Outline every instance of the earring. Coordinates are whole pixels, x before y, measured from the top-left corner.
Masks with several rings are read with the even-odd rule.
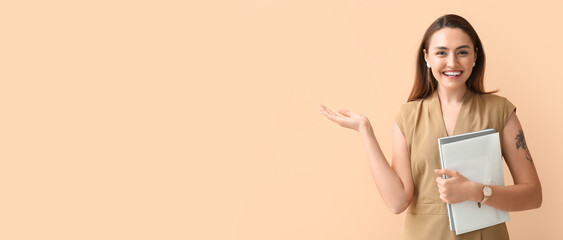
[[[429,63],[430,62],[426,62],[426,64],[427,68],[431,68],[431,67]]]
[[[476,64],[476,63],[474,61],[473,66],[474,68]]]

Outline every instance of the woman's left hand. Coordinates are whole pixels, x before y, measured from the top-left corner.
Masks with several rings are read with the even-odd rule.
[[[482,200],[478,197],[481,196],[482,199],[482,184],[471,181],[458,172],[453,170],[445,169],[434,169],[435,173],[439,174],[436,180],[438,187],[441,200],[449,204],[453,204],[465,201],[473,201],[478,202]],[[450,178],[445,179],[441,176],[446,174]]]

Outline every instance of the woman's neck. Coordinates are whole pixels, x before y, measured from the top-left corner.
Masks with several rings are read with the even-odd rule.
[[[466,92],[467,91],[468,91],[466,86],[462,87],[464,88],[452,89],[440,88],[439,86],[437,89],[437,93],[442,104],[456,104],[461,103]]]

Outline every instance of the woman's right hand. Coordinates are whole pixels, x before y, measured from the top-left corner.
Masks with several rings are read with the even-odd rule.
[[[348,128],[359,131],[361,126],[369,123],[368,118],[364,116],[357,113],[351,112],[345,109],[339,109],[338,111],[341,115],[335,113],[324,105],[320,103],[320,112],[330,120],[334,122],[343,127]]]

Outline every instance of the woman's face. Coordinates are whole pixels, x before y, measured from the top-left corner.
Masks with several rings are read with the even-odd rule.
[[[473,65],[477,57],[474,50],[474,46],[469,36],[459,28],[448,28],[447,27],[439,30],[431,36],[428,48],[424,50],[425,60],[430,64],[432,74],[438,82],[438,86],[450,89],[464,88],[465,84],[472,72]]]

